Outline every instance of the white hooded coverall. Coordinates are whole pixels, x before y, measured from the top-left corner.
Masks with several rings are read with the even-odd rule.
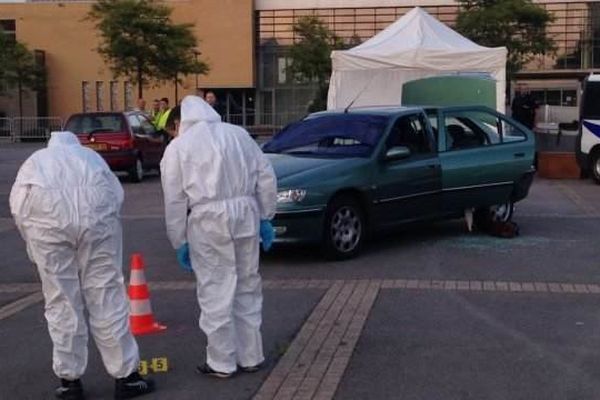
[[[236,371],[236,363],[243,367],[256,366],[264,361],[260,328],[262,320],[262,288],[259,272],[259,220],[273,218],[276,207],[276,179],[270,163],[248,133],[242,128],[223,122],[211,106],[197,96],[188,96],[182,102],[179,135],[168,145],[161,163],[161,176],[164,193],[167,233],[175,250],[189,242],[191,263],[197,279],[197,294],[201,312],[199,326],[207,336],[207,362],[212,369],[227,373]]]
[[[129,329],[129,304],[124,286],[122,270],[122,233],[120,219],[120,211],[123,200],[123,190],[118,180],[98,154],[80,145],[76,136],[70,132],[53,132],[47,148],[37,151],[21,166],[10,194],[10,208],[18,228],[27,245],[28,255],[38,268],[45,300],[45,315],[53,345],[53,369],[58,377],[71,380],[79,378],[85,371],[88,355],[87,345],[88,333],[84,315],[84,305],[89,313],[90,328],[108,373],[116,378],[122,378],[137,370],[139,359],[138,347]]]

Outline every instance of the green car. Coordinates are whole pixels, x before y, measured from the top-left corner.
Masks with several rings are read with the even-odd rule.
[[[533,179],[535,146],[533,133],[516,121],[489,108],[480,106],[427,108],[417,107],[374,107],[316,113],[286,127],[262,147],[275,169],[278,180],[277,212],[273,223],[279,242],[315,241],[321,244],[326,255],[335,259],[345,259],[357,255],[370,232],[416,221],[463,217],[466,210],[473,210],[476,217],[507,221],[512,218],[514,203],[526,197]]]

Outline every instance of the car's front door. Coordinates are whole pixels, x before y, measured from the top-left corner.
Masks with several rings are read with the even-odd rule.
[[[443,205],[445,212],[460,212],[465,209],[499,204],[508,200],[513,187],[513,183],[528,168],[531,161],[530,145],[527,141],[527,135],[512,123],[493,112],[478,108],[468,109],[444,110],[441,116],[440,136],[441,140],[440,159],[442,167]]]
[[[131,114],[127,116],[128,122],[132,132],[134,140],[134,146],[137,151],[141,156],[143,163],[144,167],[147,167],[148,163],[148,158],[150,151],[149,146],[148,139],[141,127],[140,121],[135,114]]]
[[[441,175],[440,164],[429,125],[424,114],[420,113],[399,116],[393,123],[386,139],[385,146],[380,156],[375,177],[375,217],[378,225],[391,225],[396,223],[429,218],[438,214],[440,205],[441,183]],[[395,157],[394,152],[398,149],[405,152],[404,156]]]
[[[154,167],[158,166],[162,157],[165,146],[165,140],[164,136],[159,133],[149,119],[143,115],[136,116],[140,119],[141,128],[143,132],[147,137],[147,142],[148,162],[149,166]]]

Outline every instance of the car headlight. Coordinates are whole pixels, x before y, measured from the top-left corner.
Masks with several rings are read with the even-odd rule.
[[[277,197],[277,203],[284,203],[301,202],[305,198],[306,194],[306,190],[302,189],[289,189],[291,190],[286,190],[278,192]]]

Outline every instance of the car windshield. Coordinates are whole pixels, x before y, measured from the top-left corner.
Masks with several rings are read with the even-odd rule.
[[[303,120],[287,126],[270,141],[263,146],[263,150],[268,153],[279,153],[299,155],[306,155],[324,157],[368,157],[383,135],[388,121],[388,117],[358,114],[337,114],[335,115],[323,115]]]
[[[92,134],[104,133],[123,132],[123,117],[119,114],[110,114],[106,115],[92,114],[83,114],[79,115],[75,115],[69,119],[65,127],[65,130],[78,134],[87,134],[94,133]]]

